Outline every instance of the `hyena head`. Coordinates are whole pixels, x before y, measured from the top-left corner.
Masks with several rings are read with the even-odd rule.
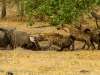
[[[69,29],[67,27],[66,28],[64,24],[61,24],[57,26],[57,30],[63,30],[69,34],[70,35]]]
[[[59,30],[63,29],[64,25],[62,24],[61,24],[57,26],[57,30]]]
[[[40,42],[44,40],[42,35],[39,34],[37,37],[37,40]]]
[[[79,24],[74,27],[78,29],[81,30],[82,28],[82,26],[80,22]]]

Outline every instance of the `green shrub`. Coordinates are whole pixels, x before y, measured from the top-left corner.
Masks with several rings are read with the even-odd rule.
[[[24,12],[26,15],[27,17],[28,15],[29,19],[34,18],[34,19],[36,18],[40,18],[41,15],[45,17],[45,16],[49,16],[56,15],[52,18],[51,19],[50,21],[49,19],[49,23],[52,25],[56,25],[60,23],[61,22],[70,24],[71,23],[75,24],[77,23],[77,19],[79,16],[79,14],[87,11],[91,10],[92,7],[98,5],[100,6],[100,0],[22,0],[20,3],[22,6],[23,4]]]
[[[51,25],[53,25],[54,26],[59,24],[60,22],[60,18],[56,17],[55,17],[51,19],[50,24]]]

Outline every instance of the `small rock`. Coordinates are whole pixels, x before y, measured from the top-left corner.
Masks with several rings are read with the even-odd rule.
[[[15,75],[11,72],[7,72],[7,75]]]
[[[90,72],[87,70],[81,70],[80,72],[85,74]]]

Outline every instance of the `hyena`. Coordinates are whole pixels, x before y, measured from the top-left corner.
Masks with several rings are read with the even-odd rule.
[[[56,33],[50,33],[52,34],[48,33],[50,34],[39,35],[38,37],[39,41],[48,40],[48,44],[49,43],[47,47],[48,48],[52,46],[53,45],[60,47],[60,50],[57,51],[63,51],[64,48],[68,48],[69,49],[72,44],[72,50],[74,50],[74,45],[75,37],[71,36],[73,35],[66,36]]]
[[[88,47],[87,49],[89,49],[91,45],[92,50],[96,49],[95,48],[95,47],[92,41],[91,40],[91,36],[83,31],[81,30],[79,30],[66,24],[61,24],[57,26],[57,29],[60,30],[61,30],[61,29],[65,31],[76,38],[77,41],[81,41],[86,42],[86,43]]]
[[[87,28],[84,28],[84,31],[83,29],[83,26],[82,25],[80,26],[77,27],[79,28],[75,27],[80,30],[81,30],[85,32],[88,33],[92,34],[89,36],[91,36],[91,40],[99,46],[96,48],[100,50],[100,31],[99,30],[95,30],[90,28],[85,27]],[[83,50],[85,48],[86,44],[87,43],[85,43],[82,48]]]

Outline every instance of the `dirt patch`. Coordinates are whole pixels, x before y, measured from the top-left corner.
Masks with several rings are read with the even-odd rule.
[[[99,75],[100,73],[100,68],[99,70],[100,65],[99,63],[100,55],[99,53],[100,51],[88,51],[84,50],[83,52],[83,50],[77,51],[66,51],[68,52],[64,51],[63,52],[49,51],[37,51],[25,50],[18,48],[12,51],[0,51],[0,64],[3,66],[0,66],[0,75],[5,75],[6,72],[11,72],[15,74],[13,75],[27,75],[25,74],[32,75],[83,75],[85,73],[87,75]],[[84,72],[85,71],[87,72]]]

